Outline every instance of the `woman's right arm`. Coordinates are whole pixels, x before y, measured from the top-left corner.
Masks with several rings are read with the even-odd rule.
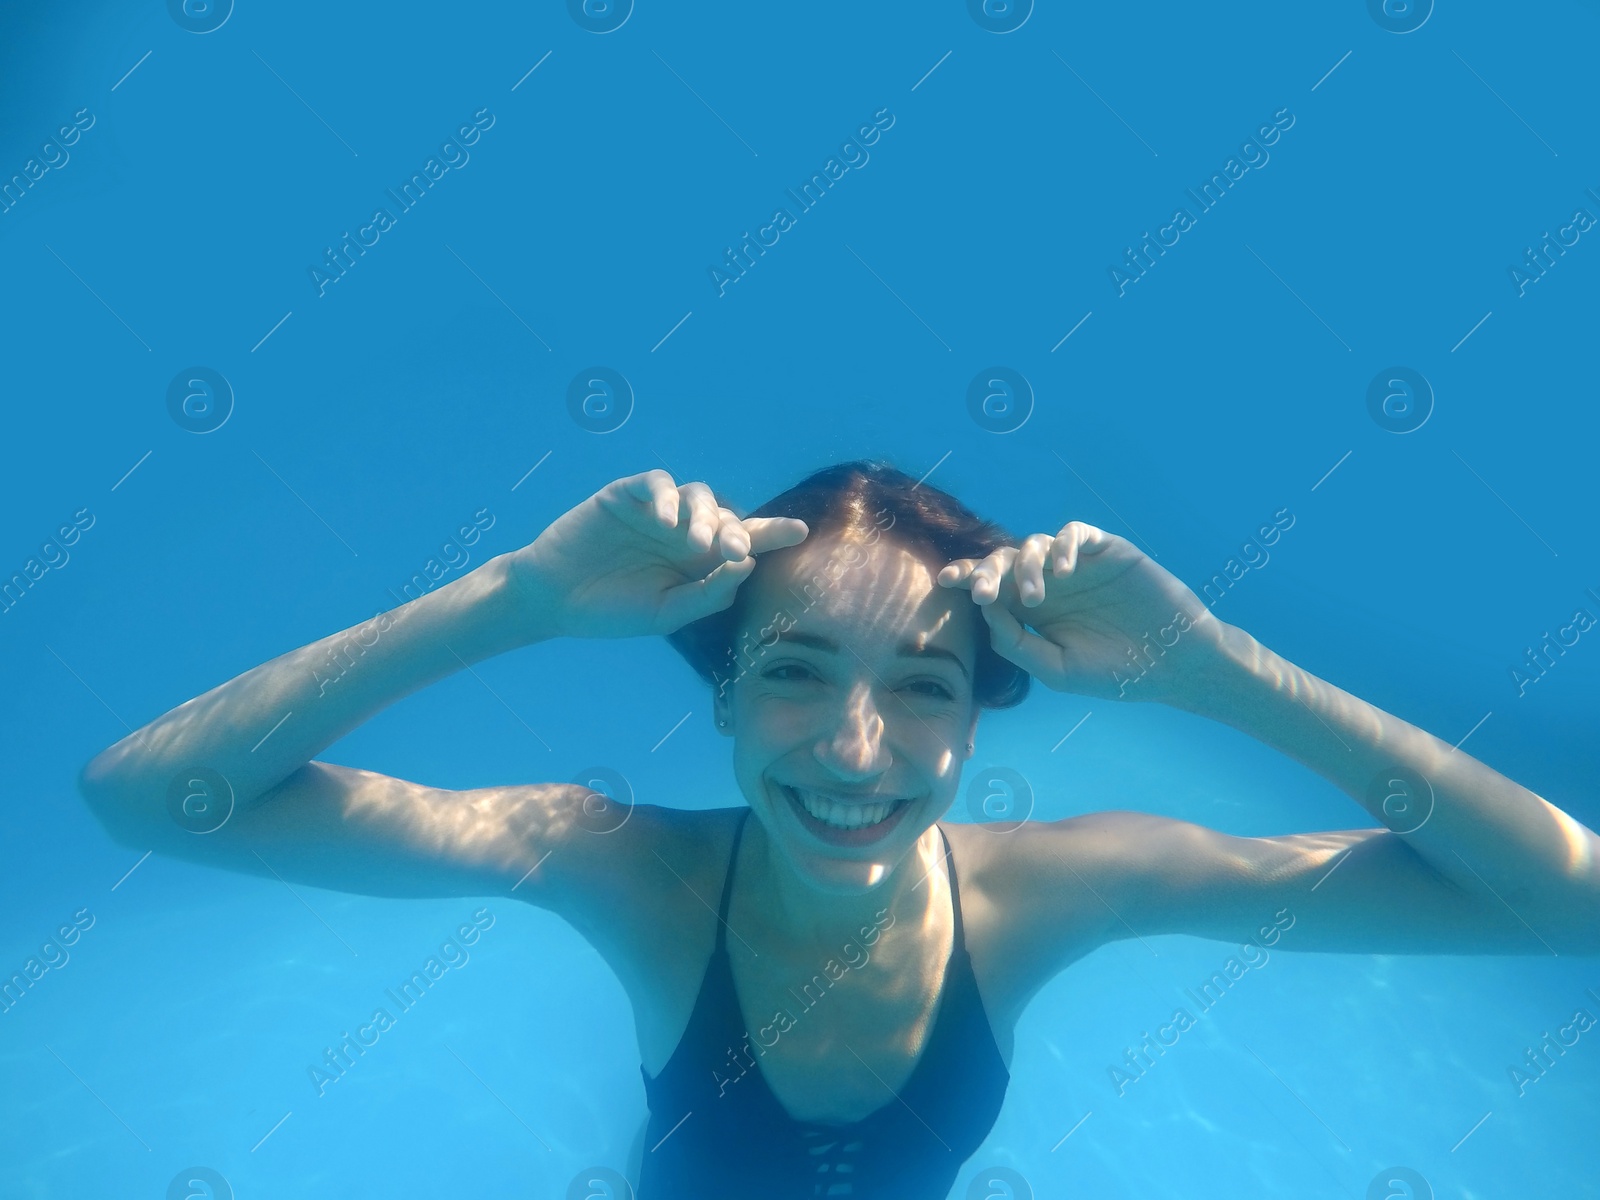
[[[110,835],[121,845],[249,873],[374,896],[431,897],[509,893],[560,911],[564,893],[623,868],[628,838],[581,836],[594,828],[595,793],[577,784],[526,784],[453,791],[314,760],[315,755],[395,700],[496,653],[560,636],[623,637],[665,632],[727,606],[754,564],[752,551],[796,543],[805,535],[800,522],[740,521],[700,483],[676,486],[663,470],[615,481],[557,520],[540,538],[394,610],[268,661],[179,706],[98,754],[80,772],[79,789]]]
[[[82,770],[79,789],[108,832],[119,844],[225,868],[366,894],[421,897],[504,891],[522,872],[505,879],[564,804],[574,803],[564,785],[455,792],[313,760],[318,753],[391,703],[463,667],[500,652],[551,637],[548,610],[515,603],[503,555],[466,575],[389,612],[265,662],[171,710],[95,756]]]

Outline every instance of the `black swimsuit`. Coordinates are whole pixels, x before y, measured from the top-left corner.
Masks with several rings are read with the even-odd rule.
[[[670,1060],[654,1080],[640,1065],[649,1107],[638,1200],[812,1200],[834,1196],[851,1200],[944,1200],[962,1164],[988,1136],[1001,1107],[1010,1078],[983,1007],[965,945],[957,881],[949,844],[941,829],[951,892],[954,938],[943,981],[937,1017],[911,1076],[898,1094],[862,1121],[844,1126],[794,1121],[772,1093],[758,1067],[762,1046],[776,1043],[751,1037],[740,1011],[724,938],[733,872],[748,810],[741,817],[722,891],[715,945],[688,1025]]]

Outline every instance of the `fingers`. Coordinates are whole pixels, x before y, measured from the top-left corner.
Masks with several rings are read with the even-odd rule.
[[[1047,554],[1056,540],[1049,535],[1035,534],[1028,537],[1015,555],[1015,561],[1012,569],[1018,593],[1024,607],[1036,607],[1044,601],[1046,593],[1043,569]]]
[[[703,579],[691,580],[664,591],[657,615],[657,632],[664,634],[672,632],[694,621],[725,609],[732,604],[739,586],[755,569],[755,558],[747,556],[740,560],[723,562]]]
[[[741,520],[729,509],[719,509],[720,522],[719,541],[725,561],[733,562],[747,559],[752,549],[752,541]]]
[[[1079,521],[1073,521],[1066,524],[1054,539],[1049,551],[1056,575],[1068,575],[1075,569],[1079,555],[1094,555],[1105,549],[1110,543],[1111,535],[1095,526]]]
[[[689,581],[665,591],[659,615],[660,624],[664,632],[670,632],[693,621],[728,608],[734,601],[738,588],[753,573],[756,563],[753,554],[798,545],[810,532],[805,522],[792,518],[752,518],[741,521],[722,508],[724,530],[730,545],[741,545],[744,551],[720,564],[703,579]]]
[[[720,531],[722,522],[719,508],[709,486],[700,482],[689,482],[677,488],[681,506],[679,513],[680,522],[687,517],[686,533],[689,547],[698,553],[710,549]]]
[[[751,551],[751,537],[735,513],[718,505],[715,496],[707,484],[697,482],[684,485],[679,490],[686,498],[692,514],[687,532],[690,548],[697,551],[715,550],[725,561],[732,562],[745,559]]]
[[[1065,664],[1065,650],[1059,645],[1028,630],[1005,605],[989,604],[980,610],[991,631],[991,646],[1003,657],[1021,667],[1053,689],[1059,691]]]
[[[972,573],[980,560],[969,558],[953,560],[942,569],[936,577],[936,582],[942,586],[951,587],[970,587]]]
[[[647,508],[658,529],[679,530],[679,539],[694,553],[704,553],[715,547],[726,561],[736,561],[747,556],[752,550],[752,536],[735,513],[718,505],[710,487],[701,481],[676,485],[668,471],[653,469],[620,481],[621,492],[642,510]]]
[[[749,537],[751,553],[757,553],[784,548],[799,544],[809,535],[809,527],[798,518],[746,518],[741,523]]]
[[[988,604],[997,597],[1003,580],[1012,567],[1018,549],[1012,547],[1002,547],[981,559],[966,558],[954,560],[941,570],[935,580],[942,586],[968,588],[975,603]]]
[[[654,469],[619,480],[615,487],[619,487],[623,495],[649,510],[657,522],[669,529],[677,527],[680,502],[677,488],[669,473],[660,469]]]
[[[975,602],[987,605],[996,598],[1017,554],[1016,547],[1001,547],[971,567],[959,582],[968,587]]]
[[[968,558],[954,560],[940,571],[937,580],[941,586],[969,588],[976,603],[988,604],[997,596],[1006,578],[1010,578],[1024,607],[1038,607],[1046,598],[1045,565],[1058,578],[1067,577],[1077,567],[1080,555],[1096,555],[1110,546],[1113,535],[1084,522],[1068,522],[1057,535],[1037,534],[1028,536],[1019,547],[1001,547],[982,559]]]

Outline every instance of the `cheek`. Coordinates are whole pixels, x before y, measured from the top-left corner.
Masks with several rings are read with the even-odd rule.
[[[899,754],[912,760],[923,774],[942,782],[939,786],[956,787],[962,768],[966,762],[967,724],[958,710],[924,711],[915,713],[907,712],[901,720],[886,723],[884,737]]]

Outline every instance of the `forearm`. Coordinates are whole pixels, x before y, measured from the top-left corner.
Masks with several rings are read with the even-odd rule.
[[[1534,793],[1448,743],[1293,665],[1235,626],[1225,626],[1214,665],[1186,687],[1174,705],[1231,725],[1316,770],[1362,805],[1378,823],[1397,832],[1435,870],[1467,892],[1497,905],[1503,901],[1538,928],[1540,920],[1590,926],[1600,918],[1600,840],[1595,833]],[[1418,791],[1389,782],[1407,773],[1427,780]]]
[[[510,593],[502,556],[417,599],[259,665],[177,707],[103,751],[83,769],[83,791],[163,802],[170,783],[181,774],[204,767],[226,778],[236,803],[246,805],[387,705],[469,664],[541,638],[537,616],[520,609]]]

